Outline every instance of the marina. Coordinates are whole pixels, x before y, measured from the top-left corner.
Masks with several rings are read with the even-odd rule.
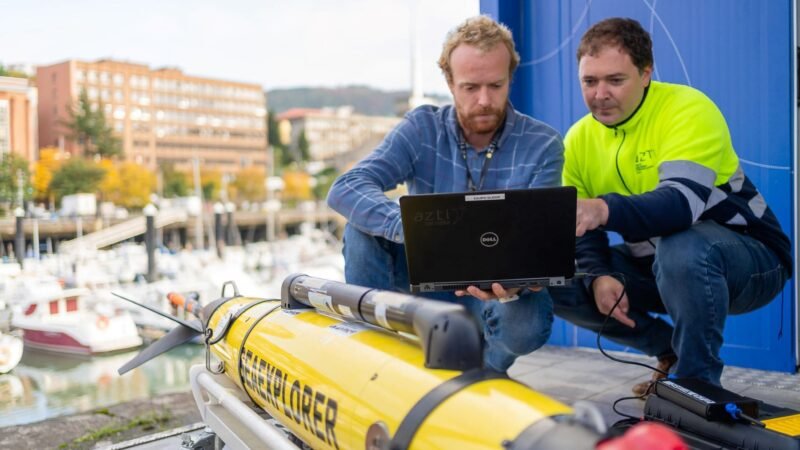
[[[710,2],[594,0],[539,2],[516,0],[217,2],[167,5],[149,0],[106,7],[81,0],[42,8],[23,2],[9,4],[0,37],[11,44],[0,56],[0,448],[270,450],[800,450],[800,211],[797,207],[800,166],[800,0]]]

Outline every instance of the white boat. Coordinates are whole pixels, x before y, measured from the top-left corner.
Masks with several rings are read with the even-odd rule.
[[[23,341],[17,336],[0,332],[0,374],[6,374],[16,367],[21,359],[23,351]]]
[[[85,297],[91,292],[87,289],[79,288],[70,289],[49,289],[24,299],[19,299],[12,318],[12,325],[16,328],[23,330],[24,345],[42,350],[74,354],[89,355],[113,352],[140,346],[142,342],[135,324],[127,311],[114,307],[107,303],[87,302]]]

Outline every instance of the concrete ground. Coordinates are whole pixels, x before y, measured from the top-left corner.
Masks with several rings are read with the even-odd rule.
[[[572,406],[577,401],[586,401],[598,406],[609,425],[624,418],[612,410],[611,404],[619,398],[632,396],[631,387],[638,382],[649,379],[652,372],[645,368],[612,361],[595,349],[546,346],[529,355],[518,359],[508,372],[511,377]],[[765,371],[728,366],[723,370],[722,385],[728,390],[778,406],[800,410],[800,375]],[[643,400],[634,399],[619,402],[618,411],[637,417],[641,416],[644,404]],[[655,358],[611,352],[614,357],[655,365]]]

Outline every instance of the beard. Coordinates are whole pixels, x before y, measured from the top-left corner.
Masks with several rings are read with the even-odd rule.
[[[465,133],[472,134],[492,134],[497,130],[504,119],[505,113],[505,109],[498,109],[490,107],[464,114],[459,114],[459,121]]]

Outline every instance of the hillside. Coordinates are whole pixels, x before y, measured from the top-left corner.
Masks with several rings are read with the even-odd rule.
[[[267,92],[267,99],[268,109],[276,113],[280,113],[291,108],[311,108],[334,107],[351,105],[357,113],[368,115],[395,116],[405,111],[407,100],[409,96],[409,91],[384,91],[364,86],[347,86],[335,88],[317,88],[307,87],[284,89],[276,89]],[[441,97],[437,99],[447,103],[449,98]]]

